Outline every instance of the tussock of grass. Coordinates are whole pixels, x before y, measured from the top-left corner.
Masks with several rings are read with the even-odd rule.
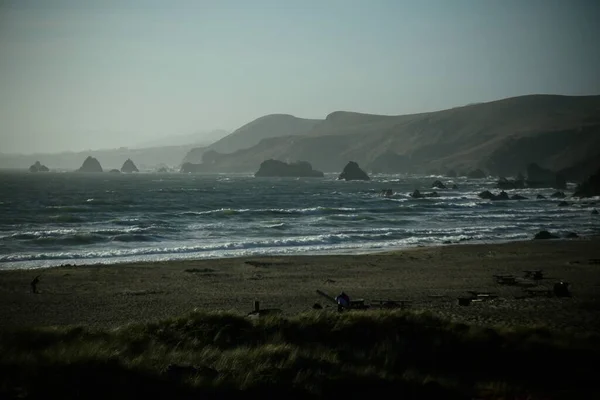
[[[593,393],[597,370],[594,364],[600,354],[600,343],[597,337],[576,338],[542,328],[495,329],[456,324],[438,319],[429,314],[398,311],[371,311],[344,314],[321,312],[307,313],[290,318],[270,317],[253,321],[234,314],[196,312],[156,323],[129,325],[109,332],[79,328],[45,328],[5,331],[0,334],[0,392],[10,396],[41,397],[131,397],[167,395],[171,398],[192,395],[215,396],[243,394],[333,396],[342,394],[373,396],[393,391],[395,397],[420,398],[471,398],[476,395],[492,398],[508,398],[525,394],[532,397],[564,393],[570,396]],[[182,367],[168,369],[170,364]]]

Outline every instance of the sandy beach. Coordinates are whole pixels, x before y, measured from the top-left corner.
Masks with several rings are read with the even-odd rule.
[[[107,328],[134,322],[146,322],[183,314],[194,309],[207,310],[231,310],[242,313],[250,312],[256,299],[263,308],[277,308],[288,314],[310,310],[316,302],[331,310],[336,307],[315,292],[319,289],[333,296],[344,290],[352,299],[363,298],[368,303],[376,299],[412,300],[411,309],[430,311],[437,315],[459,321],[485,325],[540,325],[577,332],[600,332],[600,239],[596,237],[570,240],[523,241],[500,244],[471,244],[416,248],[407,250],[363,255],[298,256],[261,258],[257,257],[191,261],[110,265],[68,266],[36,270],[0,271],[0,327],[64,325],[81,325]],[[528,297],[525,288],[529,285],[551,289],[559,279],[571,283],[572,298]],[[520,278],[529,269],[543,269],[545,276],[543,280],[535,282],[519,278],[519,285],[508,286],[496,284],[493,274],[513,274]],[[457,297],[468,296],[468,291],[486,291],[498,294],[497,298],[461,306],[457,305]],[[31,293],[30,281],[39,274],[38,294]]]

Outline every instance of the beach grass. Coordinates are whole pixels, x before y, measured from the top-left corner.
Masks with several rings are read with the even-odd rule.
[[[0,334],[0,390],[5,396],[28,398],[129,398],[166,396],[170,398],[273,395],[324,397],[343,396],[352,398],[392,394],[397,398],[517,399],[578,398],[600,393],[594,383],[598,370],[595,364],[600,355],[600,338],[594,335],[578,336],[541,327],[515,328],[482,327],[447,321],[426,312],[404,311],[361,311],[342,313],[327,311],[315,311],[287,317],[271,316],[252,320],[236,313],[195,311],[185,315],[156,322],[125,325],[115,329],[82,327],[6,328]]]

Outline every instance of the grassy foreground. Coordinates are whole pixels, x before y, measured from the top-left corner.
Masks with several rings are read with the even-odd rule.
[[[175,398],[270,395],[326,397],[337,396],[355,397],[392,395],[397,398],[520,399],[590,398],[600,393],[594,383],[598,372],[597,361],[600,357],[600,339],[594,336],[574,337],[540,328],[494,329],[447,322],[426,313],[399,311],[368,311],[351,313],[311,312],[289,318],[267,317],[254,321],[235,314],[197,312],[156,323],[130,325],[112,330],[81,328],[31,328],[1,331],[0,336],[0,398],[138,398],[143,396]]]

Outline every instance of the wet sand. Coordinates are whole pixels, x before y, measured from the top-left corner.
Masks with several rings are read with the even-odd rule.
[[[333,296],[344,290],[352,299],[363,298],[368,303],[375,299],[412,300],[411,309],[430,311],[443,317],[464,322],[486,325],[544,325],[552,328],[580,332],[600,332],[600,237],[569,240],[525,241],[497,244],[471,244],[416,248],[408,250],[362,255],[338,255],[241,258],[110,265],[68,266],[39,270],[0,271],[0,327],[64,325],[82,325],[100,327],[113,327],[133,322],[144,322],[176,316],[195,309],[208,310],[230,310],[246,314],[252,310],[254,300],[259,300],[262,308],[277,308],[288,314],[310,310],[315,303],[331,309],[336,307],[315,292],[319,289]],[[571,283],[572,298],[526,297],[526,285],[551,289],[559,279]],[[513,274],[521,278],[528,269],[544,269],[545,279],[535,282],[520,278],[515,286],[498,285],[493,278],[493,274]],[[498,298],[460,307],[457,303],[457,297],[467,296],[471,290],[495,292]],[[41,275],[37,295],[30,292],[30,282],[37,275]]]

